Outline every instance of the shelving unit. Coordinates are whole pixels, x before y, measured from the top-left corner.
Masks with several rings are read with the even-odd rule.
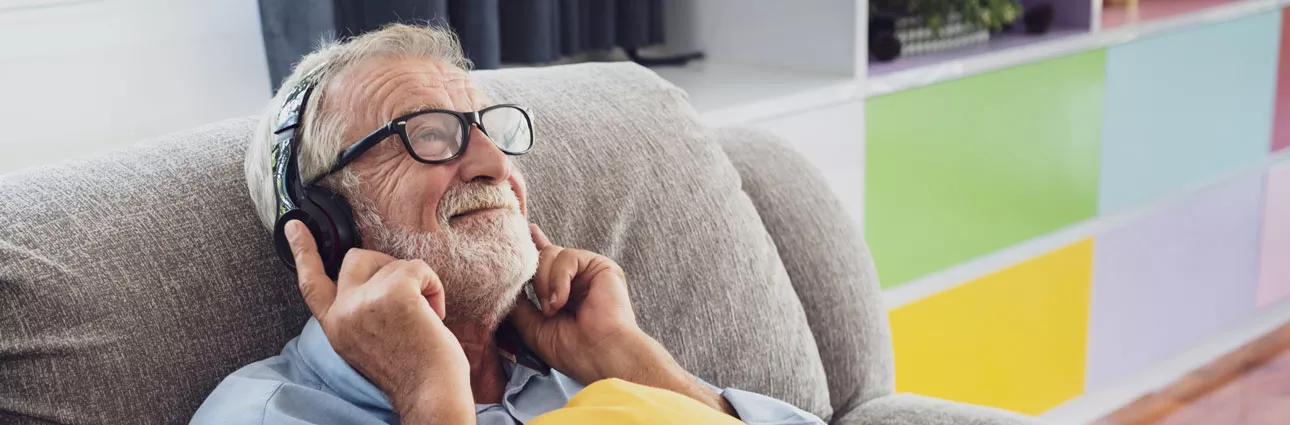
[[[1095,6],[1088,0],[1021,0],[1023,7],[1029,8],[1044,4],[1052,5],[1055,11],[1054,22],[1045,34],[1025,34],[1019,21],[1010,31],[992,35],[987,43],[927,54],[901,57],[891,62],[877,62],[871,59],[868,63],[868,77],[875,78],[904,71],[936,68],[943,63],[952,66],[958,61],[1007,51],[1027,46],[1046,43],[1065,38],[1089,34],[1094,29],[1096,16]]]
[[[1198,365],[1208,358],[1191,348],[1205,341],[1254,338],[1247,325],[1269,314],[1290,318],[1290,299],[1265,295],[1290,293],[1290,278],[1257,276],[1254,270],[1275,246],[1290,246],[1290,235],[1264,230],[1290,227],[1290,215],[1264,208],[1273,193],[1289,193],[1290,173],[1268,171],[1290,166],[1290,31],[1290,0],[1139,0],[1136,16],[1098,0],[1020,0],[1026,8],[1050,1],[1055,7],[1055,25],[1044,35],[998,34],[985,44],[872,64],[867,51],[867,2],[855,0],[670,0],[668,39],[676,51],[704,51],[707,61],[656,72],[687,91],[698,113],[709,125],[750,125],[780,134],[821,171],[868,240],[884,286],[895,340],[897,389],[1043,415],[1058,423],[1087,423],[1154,388],[1140,382],[1169,382],[1187,371],[1183,365],[1157,371],[1151,364]],[[982,369],[996,371],[988,380],[955,372]],[[1224,309],[1226,315],[1194,315],[1194,311]]]
[[[914,57],[911,64],[903,66],[898,62],[871,65],[868,79],[864,83],[866,97],[877,96],[1001,69],[1086,51],[1128,43],[1145,37],[1238,19],[1280,9],[1290,4],[1290,0],[1205,1],[1181,0],[1195,6],[1203,2],[1210,7],[1193,9],[1186,13],[1152,15],[1156,19],[1142,19],[1133,24],[1085,32],[1059,28],[1045,36],[1013,41],[1007,39],[993,40],[987,45],[946,52],[927,58]],[[1104,17],[1116,11],[1099,11]],[[1152,7],[1144,2],[1141,7]],[[1155,0],[1163,2],[1172,0]]]
[[[658,67],[659,74],[690,93],[690,99],[700,114],[712,125],[751,123],[858,99],[866,62],[865,33],[867,26],[866,2],[854,0],[801,0],[790,2],[779,0],[664,0],[667,45],[663,51],[682,52],[702,51],[706,59],[683,67]]]
[[[883,63],[870,63],[868,72],[869,78],[876,78],[902,71],[924,69],[943,63],[957,61],[983,55],[1005,51],[1033,44],[1041,43],[1089,33],[1088,28],[1062,27],[1057,27],[1042,35],[1032,35],[1021,33],[1006,33],[992,37],[988,43],[941,52],[924,55],[901,58],[895,61]]]
[[[688,91],[692,103],[710,125],[720,126],[755,121],[812,109],[825,105],[845,102],[854,99],[859,92],[858,80],[849,76],[714,62],[701,61],[682,67],[665,67],[656,69],[657,74]]]
[[[1101,29],[1112,29],[1124,26],[1150,22],[1222,6],[1243,3],[1239,0],[1139,0],[1136,9],[1124,6],[1108,7],[1103,7],[1101,14]]]
[[[1100,0],[1058,1],[1058,20],[1047,34],[1036,36],[1017,33],[1000,34],[985,44],[931,54],[905,57],[886,63],[871,63],[866,50],[867,13],[863,1],[809,0],[794,8],[773,0],[748,1],[718,0],[695,2],[668,0],[670,51],[703,51],[709,59],[683,67],[655,69],[660,75],[690,92],[691,100],[703,117],[715,125],[745,123],[895,92],[1051,58],[1124,43],[1150,35],[1249,16],[1285,7],[1290,0],[1140,0],[1138,20],[1127,22],[1122,8],[1102,8]],[[779,22],[780,17],[807,13],[790,21]],[[722,9],[741,10],[737,13],[721,13]],[[1038,0],[1025,0],[1023,4],[1036,4]],[[855,17],[850,23],[838,17]]]

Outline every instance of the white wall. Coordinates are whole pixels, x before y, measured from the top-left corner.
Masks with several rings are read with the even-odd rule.
[[[117,148],[147,138],[226,118],[256,114],[270,96],[270,85],[261,37],[257,1],[251,0],[0,0],[0,150],[0,173],[24,167]]]
[[[865,151],[864,130],[865,115],[863,99],[821,108],[775,119],[758,122],[753,126],[774,133],[786,139],[790,145],[822,173],[844,208],[851,216],[859,230],[863,231],[864,225]]]
[[[867,32],[864,18],[868,2],[850,0],[664,0],[665,36],[669,50],[676,52],[702,51],[710,62],[737,64],[846,76],[858,75],[867,62],[861,34]]]

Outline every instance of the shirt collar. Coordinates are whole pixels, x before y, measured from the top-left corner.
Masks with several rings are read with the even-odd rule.
[[[504,323],[499,329],[497,335],[499,351],[504,360],[503,367],[509,377],[501,404],[511,415],[524,422],[552,408],[551,403],[556,400],[537,402],[524,392],[529,385],[553,386],[562,390],[551,396],[561,396],[565,400],[582,387],[567,377],[551,369],[526,347],[519,338],[518,333],[509,323]],[[368,411],[386,414],[393,412],[392,404],[382,391],[346,363],[334,350],[316,318],[310,318],[297,340],[294,348],[299,358],[327,388],[344,400]],[[477,414],[497,408],[498,404],[476,404]],[[559,407],[565,404],[561,401],[553,407]]]
[[[332,347],[316,318],[310,318],[297,341],[298,353],[302,361],[306,365],[317,375],[324,385],[334,391],[336,395],[357,406],[367,409],[392,410],[392,405],[383,392],[347,364]]]

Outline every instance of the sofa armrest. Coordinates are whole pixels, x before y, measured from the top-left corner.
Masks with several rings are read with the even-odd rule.
[[[855,409],[840,415],[835,415],[831,423],[835,425],[1043,425],[1048,423],[1032,417],[999,409],[972,405],[911,394],[892,394],[868,401]]]

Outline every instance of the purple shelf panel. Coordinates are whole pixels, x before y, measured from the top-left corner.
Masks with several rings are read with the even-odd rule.
[[[979,55],[997,52],[1022,46],[1088,33],[1087,27],[1074,27],[1063,26],[1054,28],[1044,35],[1029,35],[1022,33],[1006,33],[992,37],[988,43],[928,54],[898,58],[891,62],[882,63],[870,60],[868,74],[870,78],[876,77],[895,72],[932,65],[944,62],[968,58]]]

